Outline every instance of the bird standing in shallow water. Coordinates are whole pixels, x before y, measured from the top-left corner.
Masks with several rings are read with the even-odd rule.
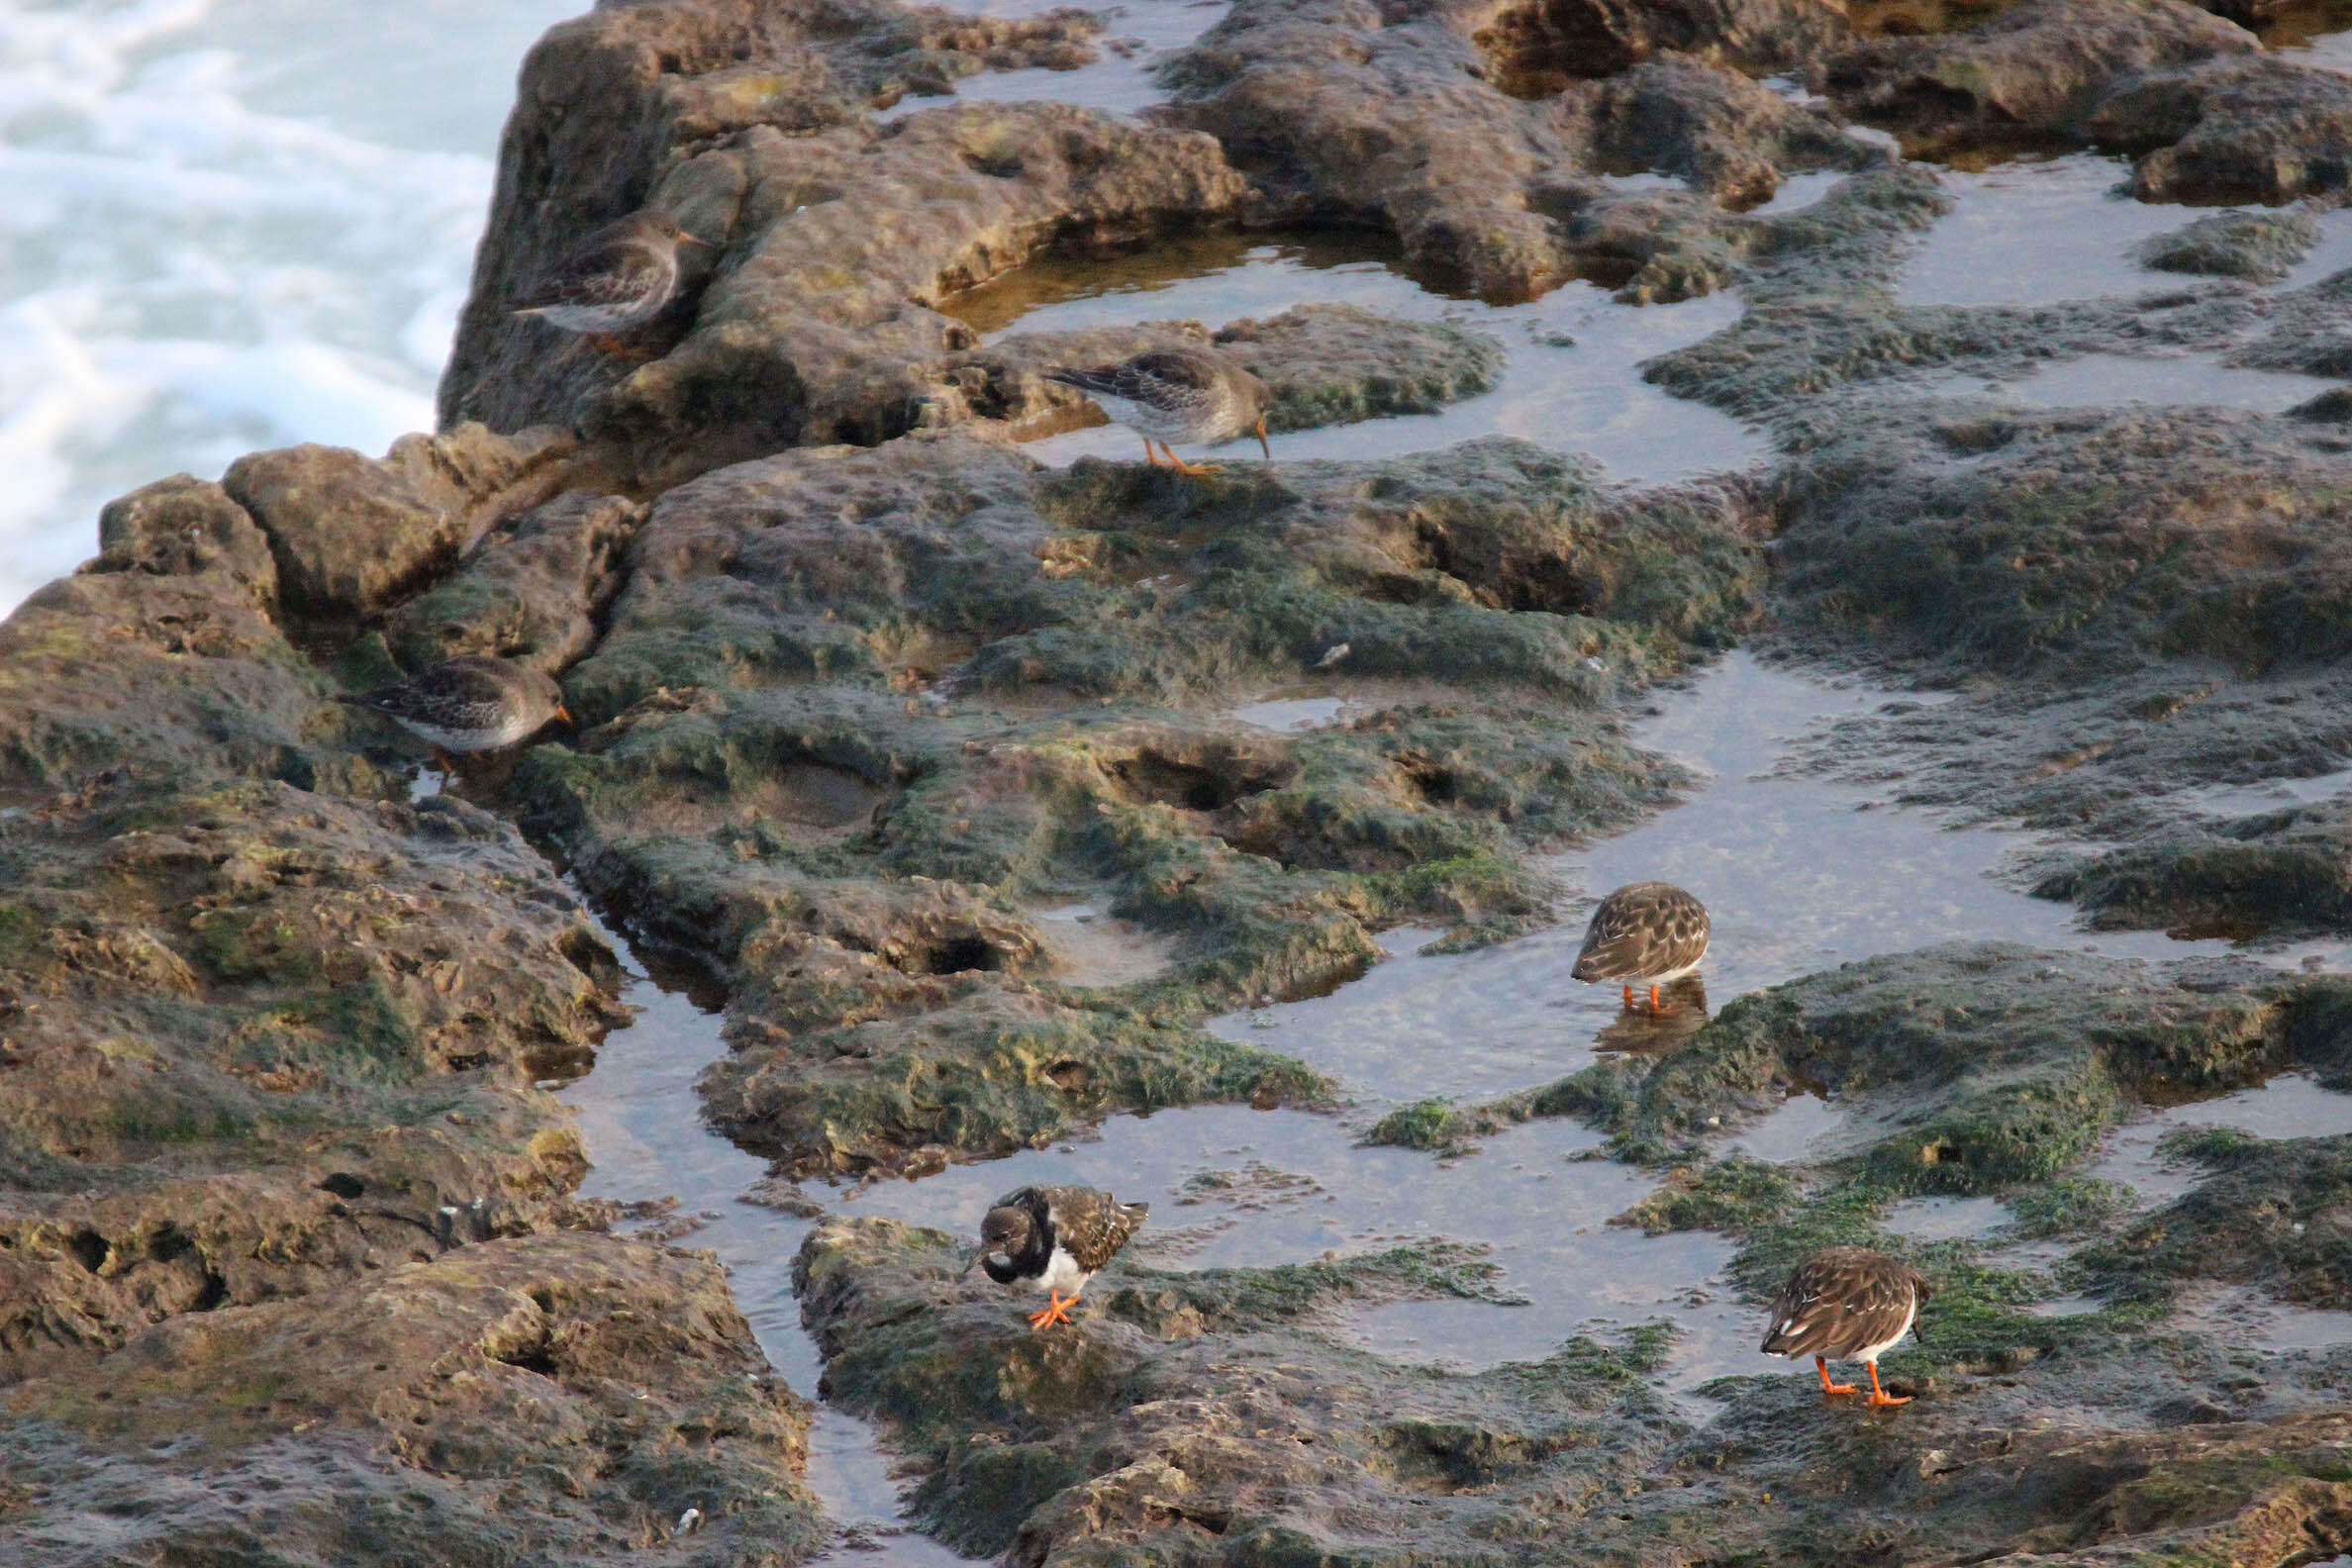
[[[411,679],[358,694],[339,695],[337,701],[381,713],[432,744],[444,771],[454,771],[448,755],[489,751],[527,739],[555,719],[571,722],[560,687],[550,675],[495,656],[466,655],[430,666]]]
[[[1167,454],[1166,463],[1187,474],[1213,473],[1217,465],[1189,463],[1174,454],[1171,442],[1210,443],[1253,432],[1270,461],[1264,419],[1271,394],[1261,378],[1220,354],[1203,349],[1181,348],[1148,351],[1120,362],[1089,369],[1046,370],[1046,378],[1087,393],[1112,421],[1133,430],[1144,441],[1148,462],[1161,466],[1162,458],[1152,449],[1155,439]]]
[[[617,335],[649,322],[669,305],[679,285],[679,245],[706,243],[685,232],[670,214],[642,210],[592,233],[572,254],[540,278],[515,305],[513,314],[539,317],[561,329],[586,336],[591,345],[608,354],[622,351]]]
[[[1076,1304],[1087,1280],[1121,1250],[1145,1220],[1147,1204],[1120,1204],[1111,1193],[1089,1188],[1057,1185],[1025,1187],[1001,1198],[985,1217],[978,1262],[992,1280],[1005,1286],[1026,1279],[1031,1288],[1049,1292],[1049,1305],[1029,1318],[1033,1329],[1068,1321],[1068,1309]]]
[[[1625,1009],[1635,1007],[1634,985],[1648,984],[1650,1012],[1654,1015],[1667,1011],[1660,1002],[1660,986],[1697,970],[1709,947],[1711,924],[1706,909],[1693,895],[1669,884],[1653,881],[1624,885],[1606,896],[1595,911],[1571,975],[1583,982],[1620,981]]]
[[[1765,1353],[1792,1358],[1813,1355],[1826,1397],[1860,1392],[1854,1384],[1833,1384],[1825,1367],[1829,1359],[1864,1361],[1869,1366],[1871,1388],[1866,1404],[1871,1407],[1901,1405],[1911,1398],[1887,1395],[1879,1383],[1877,1360],[1911,1330],[1919,1308],[1931,1298],[1932,1288],[1914,1269],[1875,1251],[1859,1247],[1836,1247],[1813,1253],[1798,1264],[1773,1307],[1771,1327],[1761,1347]]]

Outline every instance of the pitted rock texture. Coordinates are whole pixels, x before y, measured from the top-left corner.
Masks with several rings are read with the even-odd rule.
[[[884,1421],[921,1470],[912,1503],[925,1526],[958,1546],[1026,1565],[1394,1561],[1488,1565],[1556,1562],[1564,1542],[1598,1562],[1737,1558],[1778,1567],[1956,1553],[2019,1564],[2086,1564],[2167,1553],[2246,1562],[2341,1539],[2352,1426],[2335,1404],[2344,1355],[2272,1359],[2258,1380],[2212,1343],[2077,1322],[2050,1352],[1986,1350],[2038,1320],[1963,1300],[1958,1337],[1981,1361],[1910,1350],[1889,1359],[1897,1384],[1922,1394],[1892,1422],[1824,1407],[1809,1373],[1711,1384],[1725,1413],[1695,1431],[1648,1390],[1664,1341],[1648,1329],[1614,1347],[1576,1336],[1547,1358],[1472,1375],[1390,1363],[1348,1347],[1332,1317],[1365,1298],[1478,1293],[1433,1247],[1284,1268],[1165,1275],[1121,1263],[1090,1289],[1074,1326],[1037,1334],[1017,1316],[1024,1302],[966,1272],[964,1247],[945,1234],[871,1220],[825,1222],[806,1241],[795,1269],[833,1399]],[[2130,1414],[2151,1392],[2235,1423],[2153,1429]],[[1931,1263],[1955,1296],[1968,1288]]]
[[[615,1013],[602,988],[614,961],[543,866],[503,822],[453,799],[411,807],[334,799],[270,782],[176,796],[118,789],[90,801],[58,801],[0,835],[0,1115],[7,1128],[0,1261],[0,1379],[76,1350],[109,1348],[147,1321],[176,1312],[297,1294],[327,1280],[492,1235],[545,1227],[575,1215],[567,1196],[586,1166],[565,1118],[532,1081],[580,1069]]]
[[[561,431],[541,428],[505,438],[474,423],[441,436],[405,436],[381,461],[344,448],[305,445],[251,454],[231,465],[221,484],[267,536],[277,568],[279,602],[290,620],[347,624],[384,611],[441,574],[489,528],[512,513],[534,505],[560,489],[574,442]]]
[[[1253,210],[1261,220],[1374,222],[1396,234],[1409,257],[1491,299],[1529,299],[1574,276],[1592,276],[1643,299],[1673,299],[1716,287],[1756,231],[1723,212],[1766,199],[1786,170],[1873,165],[1885,154],[1697,51],[1741,57],[1733,38],[1770,38],[1785,49],[1833,37],[1838,19],[1824,6],[1794,0],[1748,33],[1732,8],[1530,7],[1514,12],[1428,0],[1387,12],[1342,0],[1245,0],[1165,68],[1175,122],[1212,132],[1260,188]],[[1485,30],[1524,24],[1562,58],[1591,58],[1601,73],[1642,59],[1622,75],[1530,102],[1487,81],[1521,82],[1522,67],[1490,64],[1491,48],[1516,60],[1525,51]],[[1704,197],[1612,191],[1602,175],[1656,167],[1695,180]],[[1617,58],[1580,52],[1576,35],[1664,22],[1667,33]],[[1786,26],[1792,15],[1818,25]]]
[[[461,655],[498,655],[554,674],[589,651],[598,637],[598,622],[623,584],[627,546],[645,514],[644,506],[618,497],[573,491],[519,516],[483,539],[457,571],[426,593],[401,605],[387,620],[388,639],[395,654],[411,669]]]
[[[934,1144],[969,1153],[1005,1152],[1126,1106],[1314,1095],[1322,1085],[1295,1062],[1202,1034],[1195,1022],[1219,1004],[1318,987],[1372,960],[1374,928],[1411,916],[1481,933],[1533,920],[1545,894],[1520,853],[1639,812],[1677,777],[1604,733],[1606,705],[1733,633],[1757,591],[1756,494],[1742,481],[1628,494],[1529,445],[1494,441],[1378,465],[1233,463],[1207,480],[1093,460],[1051,475],[1005,443],[956,430],[862,449],[802,449],[709,474],[656,502],[602,644],[566,678],[588,732],[577,751],[540,747],[518,777],[532,820],[558,838],[589,886],[628,905],[645,930],[733,966],[732,1056],[709,1080],[714,1117],[746,1142],[806,1169],[894,1164]],[[1062,988],[1025,905],[1069,885],[1103,889],[1118,913],[1174,943],[1175,965],[1162,979],[1118,988]],[[1319,671],[1397,684],[1398,700],[1353,728],[1296,739],[1245,729],[1213,710]]]
[[[145,1330],[96,1363],[42,1366],[34,1378],[0,1388],[0,1523],[22,1568],[66,1568],[98,1561],[253,1562],[331,1568],[441,1562],[636,1563],[651,1545],[672,1561],[712,1568],[799,1562],[825,1543],[827,1531],[797,1474],[806,1465],[808,1406],[773,1381],[718,1267],[709,1257],[578,1233],[493,1241],[276,1302],[191,1314]],[[89,1522],[111,1519],[103,1553],[90,1546]],[[679,1534],[680,1515],[699,1509],[700,1528]]]
[[[498,196],[441,399],[443,424],[478,418],[503,431],[544,420],[580,424],[630,482],[649,489],[791,444],[882,441],[914,427],[923,403],[923,365],[974,345],[970,330],[932,308],[939,300],[1052,248],[1124,244],[1204,226],[1231,212],[1246,189],[1210,139],[1056,104],[955,105],[874,125],[863,106],[892,99],[913,80],[932,87],[1007,50],[1078,38],[1093,26],[1069,12],[1027,23],[986,22],[889,5],[769,7],[738,0],[669,0],[598,12],[554,31],[525,62],[521,106],[504,142]],[[681,302],[664,332],[647,329],[659,357],[634,368],[542,324],[508,314],[516,293],[601,224],[647,204],[672,212],[710,246],[689,246]]]
[[[2241,28],[2180,0],[2026,0],[1973,29],[1925,38],[1889,38],[1861,43],[1832,59],[1824,69],[1824,88],[1844,113],[1901,132],[1920,152],[2063,134],[2078,127],[2117,85],[2145,72],[2221,56],[2258,53],[2259,43]]]

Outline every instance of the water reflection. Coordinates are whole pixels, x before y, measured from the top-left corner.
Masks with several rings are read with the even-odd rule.
[[[1369,236],[1321,236],[1265,242],[1215,236],[1173,243],[1126,257],[1046,260],[1014,270],[939,306],[989,333],[1060,331],[1152,321],[1197,320],[1214,327],[1241,317],[1264,318],[1305,303],[1344,303],[1407,320],[1448,320],[1498,337],[1508,356],[1497,388],[1431,415],[1407,415],[1274,436],[1274,457],[1375,459],[1441,447],[1484,436],[1505,435],[1596,459],[1610,478],[1653,484],[1749,467],[1768,455],[1764,439],[1724,413],[1669,396],[1642,379],[1640,365],[1659,354],[1694,343],[1737,322],[1744,306],[1723,293],[1670,305],[1626,306],[1596,284],[1573,280],[1534,302],[1503,307],[1443,296],[1404,269],[1392,243]],[[1082,456],[1131,458],[1134,439],[1122,429],[1100,425],[1027,443],[1028,453],[1058,466]]]

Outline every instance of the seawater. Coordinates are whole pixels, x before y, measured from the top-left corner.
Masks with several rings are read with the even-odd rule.
[[[432,390],[448,350],[492,188],[495,149],[523,52],[545,28],[586,7],[583,0],[139,0],[42,5],[0,0],[0,614],[94,551],[97,510],[107,498],[176,470],[212,477],[246,450],[314,440],[380,453],[400,434],[433,428]]]

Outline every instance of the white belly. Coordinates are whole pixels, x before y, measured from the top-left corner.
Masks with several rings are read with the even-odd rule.
[[[1907,1314],[1902,1325],[1892,1337],[1880,1343],[1865,1347],[1847,1358],[1873,1364],[1884,1354],[1900,1343],[1911,1329],[1916,1316],[1916,1301]]]
[[[566,331],[582,334],[605,334],[621,332],[641,324],[656,314],[665,301],[655,295],[650,308],[641,300],[620,305],[586,305],[582,304],[547,306],[524,314],[536,314]]]
[[[455,755],[502,748],[527,738],[532,732],[521,718],[508,718],[494,731],[456,731],[420,721],[396,717],[396,722],[430,743]]]
[[[1032,1288],[1041,1293],[1053,1292],[1069,1296],[1077,1295],[1091,1276],[1069,1252],[1057,1245],[1050,1255],[1046,1270],[1033,1281]]]

